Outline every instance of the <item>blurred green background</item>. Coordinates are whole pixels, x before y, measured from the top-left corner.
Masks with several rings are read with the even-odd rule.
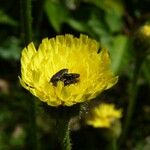
[[[150,23],[150,0],[67,0],[32,0],[32,16],[33,38],[34,44],[39,45],[43,37],[52,37],[60,34],[71,33],[78,37],[80,33],[86,34],[101,43],[101,47],[105,47],[109,50],[112,61],[112,68],[115,74],[119,75],[119,81],[115,87],[108,91],[106,95],[104,95],[104,100],[108,100],[123,108],[124,115],[121,121],[123,123],[129,98],[128,91],[128,87],[131,82],[132,71],[137,53],[142,54],[142,50],[136,49],[133,44],[134,34],[140,26],[146,23]],[[21,50],[26,46],[24,43],[24,35],[22,27],[22,19],[24,19],[21,15],[20,2],[15,0],[1,0],[0,3],[0,150],[27,150],[27,147],[26,143],[31,139],[27,139],[25,129],[30,113],[26,101],[32,100],[33,96],[22,88],[19,83],[18,78],[20,74],[20,58]],[[137,101],[134,114],[128,136],[121,147],[121,150],[150,150],[150,65],[150,56],[147,56],[142,66],[138,83],[139,88],[137,96]],[[106,150],[107,142],[103,135],[104,129],[95,129],[85,125],[83,121],[74,119],[71,135],[73,146],[73,150]],[[36,105],[37,107],[37,123],[39,150],[57,150],[57,143],[53,136],[53,129],[51,127],[53,121],[45,111],[43,110],[41,102],[37,101]]]

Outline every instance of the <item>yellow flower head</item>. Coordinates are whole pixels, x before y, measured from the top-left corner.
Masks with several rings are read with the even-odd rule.
[[[68,34],[64,35],[60,35],[50,39],[46,38],[42,40],[42,42],[36,51],[34,44],[30,43],[27,47],[23,49],[22,53],[21,62],[21,75],[20,82],[22,86],[28,90],[42,101],[48,103],[48,105],[55,106],[63,105],[64,106],[71,106],[74,104],[86,101],[94,98],[103,91],[110,88],[117,82],[118,77],[115,77],[110,69],[110,59],[108,53],[106,49],[102,49],[100,53],[98,53],[99,45],[96,41],[89,38],[85,35],[80,35],[80,38],[73,37],[73,35]]]
[[[150,25],[146,25],[142,26],[140,30],[141,34],[143,34],[143,36],[150,37]]]
[[[99,105],[93,109],[91,111],[86,121],[88,125],[91,125],[96,128],[104,127],[108,128],[116,121],[122,117],[122,110],[120,109],[117,110],[117,108],[116,110],[114,104],[109,104],[103,103]]]
[[[142,59],[150,53],[150,24],[146,24],[146,25],[141,26],[137,31],[135,35],[134,44],[137,56],[138,56],[138,60],[142,58]]]

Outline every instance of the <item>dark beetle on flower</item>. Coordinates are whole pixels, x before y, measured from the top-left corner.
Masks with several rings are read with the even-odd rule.
[[[79,81],[78,77],[79,79],[80,75],[76,73],[70,73],[68,74],[64,74],[63,79],[65,87],[67,85],[73,84],[78,82]]]
[[[62,69],[59,71],[55,74],[54,74],[50,80],[50,82],[52,82],[54,86],[57,86],[57,82],[61,80],[62,80],[63,76],[63,75],[68,73],[68,69]]]
[[[57,82],[59,81],[63,81],[64,82],[64,86],[76,83],[80,80],[77,79],[81,76],[79,74],[75,73],[68,73],[68,69],[62,69],[59,71],[55,74],[54,74],[50,80],[51,83],[52,81],[53,86],[57,86]]]

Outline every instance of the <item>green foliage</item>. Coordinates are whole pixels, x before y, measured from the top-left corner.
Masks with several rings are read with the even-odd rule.
[[[54,2],[51,0],[46,0],[45,3],[45,7],[44,7],[49,20],[52,25],[57,32],[60,32],[61,29],[61,25],[66,21],[69,16],[69,12],[68,11],[63,4],[62,6],[60,2],[55,2],[54,0]]]
[[[4,11],[0,9],[0,24],[4,24],[13,26],[17,26],[18,25],[17,21],[16,21],[11,17],[4,12]]]
[[[18,39],[15,37],[9,37],[7,40],[0,45],[0,57],[5,59],[9,60],[13,59],[11,60],[19,60],[20,56],[20,48],[21,50],[20,46],[20,42],[19,39]]]
[[[119,35],[113,38],[113,42],[111,47],[110,49],[110,53],[112,57],[112,68],[114,72],[118,74],[119,73],[120,73],[126,69],[127,69],[128,66],[132,59],[133,53],[132,41],[131,39],[127,37],[122,35]]]

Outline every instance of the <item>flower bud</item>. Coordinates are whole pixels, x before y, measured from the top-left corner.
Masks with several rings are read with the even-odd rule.
[[[135,48],[137,52],[136,55],[137,53],[138,58],[140,57],[144,58],[150,51],[150,25],[146,24],[148,25],[144,25],[140,27],[135,35],[134,44]]]

